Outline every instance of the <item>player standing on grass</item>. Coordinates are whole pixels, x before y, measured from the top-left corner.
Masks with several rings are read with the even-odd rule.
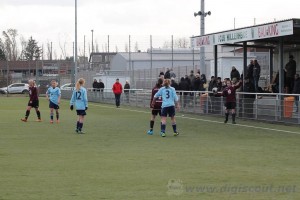
[[[171,117],[172,124],[174,135],[175,136],[180,135],[178,134],[177,129],[175,117],[175,108],[179,110],[180,106],[178,100],[179,100],[175,90],[174,88],[170,86],[171,82],[170,79],[165,79],[163,82],[163,87],[159,89],[159,91],[155,94],[152,103],[153,107],[160,96],[162,99],[161,121],[161,136],[164,137],[166,136],[165,129],[166,131],[166,122],[167,116]]]
[[[152,102],[154,98],[154,96],[159,90],[162,86],[163,80],[162,78],[159,78],[157,83],[155,87],[152,90],[150,105],[150,108],[152,108],[152,113],[150,121],[150,130],[146,133],[153,136],[153,129],[156,116],[159,114],[160,117],[161,115],[161,111],[162,101],[161,97],[157,97],[159,98],[156,100],[154,105],[152,105]]]
[[[242,80],[241,80],[236,84],[238,85],[232,85],[232,82],[229,80],[227,80],[226,84],[228,85],[224,88],[223,92],[217,93],[215,93],[215,96],[222,96],[226,97],[225,106],[225,119],[224,123],[227,123],[228,121],[229,113],[231,110],[232,118],[232,124],[236,124],[235,118],[236,116],[236,109],[235,111],[236,105],[236,89],[238,89],[242,84]]]
[[[29,95],[30,99],[28,103],[28,106],[26,111],[25,118],[22,118],[21,121],[26,122],[27,122],[28,118],[30,114],[31,109],[34,108],[35,108],[38,119],[35,121],[40,122],[41,122],[41,114],[39,110],[39,105],[38,90],[36,86],[34,81],[33,80],[29,80],[28,82],[29,86]]]
[[[76,132],[80,134],[84,134],[84,132],[82,131],[84,120],[84,118],[86,114],[86,110],[88,109],[88,105],[87,92],[85,88],[83,87],[85,83],[85,81],[83,78],[79,78],[77,82],[70,101],[70,109],[73,110],[74,106],[75,105],[78,118],[76,128]]]
[[[51,83],[51,87],[49,87],[46,93],[46,97],[48,101],[49,99],[50,116],[50,123],[53,123],[53,117],[54,113],[53,112],[55,108],[56,114],[56,122],[59,123],[59,112],[58,112],[60,101],[61,95],[61,91],[59,87],[56,86],[58,85],[57,82],[54,80],[52,80]]]

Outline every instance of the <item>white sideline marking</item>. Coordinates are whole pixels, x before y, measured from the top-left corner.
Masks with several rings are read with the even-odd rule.
[[[298,132],[283,130],[279,129],[275,129],[262,127],[254,126],[239,124],[226,124],[229,125],[242,127],[251,128],[264,130],[271,131],[280,132],[284,133],[288,133],[300,135],[300,133]],[[198,118],[187,117],[181,116],[176,116],[176,118],[180,118],[193,120],[212,123],[224,124],[224,122],[209,120],[202,119]],[[136,110],[122,108],[114,108],[116,109],[120,110],[124,110],[133,112],[149,114],[151,112],[148,112]],[[92,103],[91,105],[98,107],[109,108],[113,108],[115,107],[111,106],[108,106],[100,105]]]

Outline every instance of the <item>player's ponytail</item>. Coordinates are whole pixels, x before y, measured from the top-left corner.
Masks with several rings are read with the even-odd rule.
[[[79,78],[81,79],[77,79],[79,80],[77,81],[75,86],[77,91],[79,91],[81,86],[84,85],[85,81],[83,78]]]
[[[159,78],[157,82],[156,87],[159,88],[161,87],[163,83],[163,79],[161,78]]]
[[[170,87],[171,81],[170,79],[164,79],[163,86],[167,87],[166,88]]]

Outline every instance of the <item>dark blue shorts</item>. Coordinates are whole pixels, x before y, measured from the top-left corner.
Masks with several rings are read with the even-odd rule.
[[[56,104],[51,101],[49,103],[49,108],[52,108],[57,110],[58,108],[59,110],[59,105]]]
[[[171,107],[166,107],[162,108],[161,115],[163,117],[168,117],[166,116],[173,117],[175,116],[175,106],[169,106]]]
[[[84,116],[86,115],[86,111],[84,110],[76,110],[77,114],[77,115]]]

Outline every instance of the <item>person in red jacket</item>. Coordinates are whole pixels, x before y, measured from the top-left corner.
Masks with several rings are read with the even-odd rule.
[[[112,89],[114,94],[115,94],[115,98],[116,106],[118,109],[120,106],[120,100],[123,89],[121,83],[119,83],[119,79],[117,78],[115,83],[114,84]]]
[[[225,119],[224,123],[227,123],[228,121],[229,113],[231,110],[232,118],[232,124],[236,124],[235,120],[236,114],[236,109],[235,111],[236,105],[236,89],[237,89],[242,85],[242,81],[240,80],[236,85],[232,85],[232,82],[229,80],[227,80],[226,84],[228,85],[224,88],[223,92],[215,93],[215,96],[223,96],[226,98],[225,103]]]

